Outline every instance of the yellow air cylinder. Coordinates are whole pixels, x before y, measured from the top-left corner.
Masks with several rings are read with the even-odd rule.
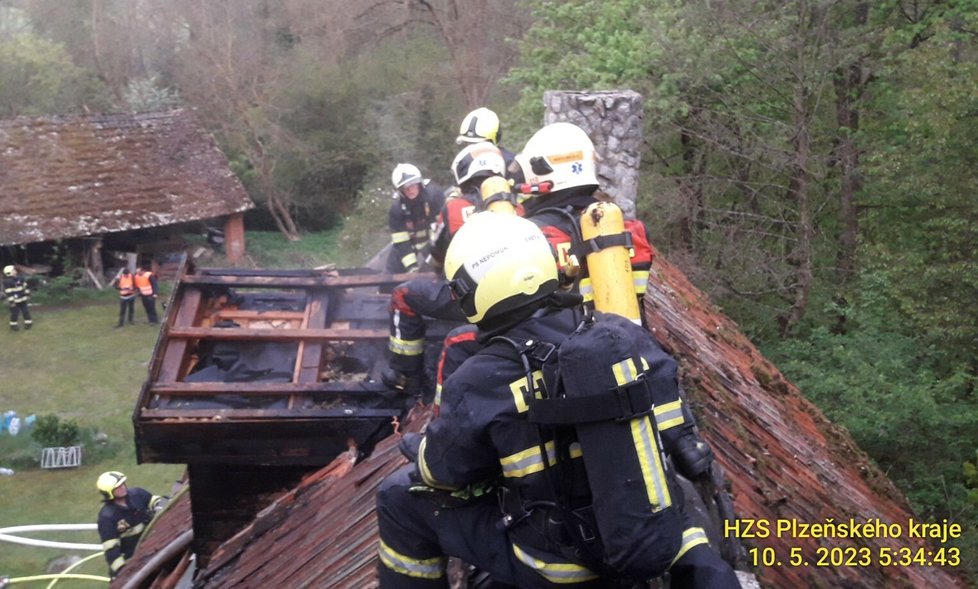
[[[515,197],[512,193],[510,184],[506,179],[500,176],[491,176],[482,182],[480,189],[482,202],[486,203],[486,210],[497,213],[512,214],[516,214],[515,201]]]
[[[633,282],[630,253],[624,245],[612,245],[586,255],[586,261],[590,285],[582,281],[582,293],[588,301],[590,288],[595,310],[622,315],[637,324],[641,324],[641,317]],[[612,236],[624,233],[624,219],[620,208],[611,202],[598,202],[590,205],[582,214],[580,222],[582,237],[585,242],[603,236]]]

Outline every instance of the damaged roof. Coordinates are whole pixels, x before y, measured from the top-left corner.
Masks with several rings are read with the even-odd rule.
[[[684,386],[705,437],[709,440],[728,478],[738,520],[767,521],[772,533],[766,538],[741,538],[747,548],[772,549],[780,564],[755,568],[760,586],[770,588],[901,588],[966,587],[953,569],[919,565],[882,566],[878,553],[883,546],[897,551],[922,546],[924,541],[908,537],[908,523],[917,521],[903,495],[856,445],[847,432],[829,422],[696,287],[661,255],[655,255],[644,311],[657,338],[680,361]],[[396,435],[380,442],[372,456],[350,468],[349,458],[343,457],[306,478],[295,488],[278,497],[247,526],[217,550],[193,586],[198,589],[242,587],[375,587],[377,533],[373,494],[382,479],[405,461],[396,450]],[[803,524],[848,523],[851,517],[854,523],[900,524],[903,533],[893,538],[806,538],[798,529],[778,535],[775,531],[778,520]],[[152,554],[166,545],[188,521],[178,513],[145,537],[136,556]],[[864,548],[874,555],[868,565],[827,562],[830,566],[815,566],[819,551],[834,548]],[[404,428],[417,431],[427,419],[427,412],[413,412]],[[790,566],[791,548],[799,548],[808,566]],[[135,567],[123,569],[124,575],[135,575]],[[160,570],[158,578],[165,579],[167,570]],[[173,587],[159,582],[152,587]],[[157,529],[171,532],[157,536]]]
[[[13,245],[153,227],[212,218],[244,211],[255,207],[212,136],[197,124],[190,112],[182,109],[152,113],[24,117],[0,120],[0,245]]]
[[[917,520],[902,493],[855,443],[847,431],[831,423],[725,316],[674,266],[656,253],[645,301],[645,314],[658,341],[681,362],[682,382],[703,431],[731,483],[731,493],[739,520],[767,521],[772,531],[768,538],[741,538],[745,545],[758,549],[773,548],[779,564],[754,570],[762,587],[864,588],[869,587],[903,588],[964,587],[964,582],[949,569],[912,564],[908,566],[882,566],[878,550],[884,546],[896,551],[923,546],[922,541],[908,537],[908,522]],[[847,523],[858,523],[900,524],[903,533],[894,538],[806,538],[799,526],[778,536],[775,532],[777,522],[805,524]],[[827,556],[832,547],[857,549],[864,546],[872,556],[868,565],[826,560],[826,565],[816,566],[820,547]],[[790,549],[799,548],[807,566],[789,566]]]

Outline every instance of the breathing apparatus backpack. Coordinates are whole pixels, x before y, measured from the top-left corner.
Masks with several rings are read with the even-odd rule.
[[[568,503],[565,493],[572,487],[573,470],[566,452],[556,451],[554,461],[546,464],[559,517],[564,523],[564,533],[585,565],[605,576],[643,580],[658,577],[666,572],[681,549],[683,528],[682,501],[663,453],[653,413],[653,387],[677,386],[676,364],[643,329],[622,316],[597,312],[586,319],[577,329],[556,346],[543,342],[510,343],[516,347],[528,373],[556,360],[556,373],[543,391],[530,390],[528,419],[540,428],[541,444],[552,438],[556,448],[566,448],[571,440],[579,444],[592,502],[584,517]]]

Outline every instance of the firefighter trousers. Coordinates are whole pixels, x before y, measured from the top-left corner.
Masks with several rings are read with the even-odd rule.
[[[381,484],[377,496],[377,510],[380,538],[379,580],[381,589],[448,589],[449,583],[446,573],[447,555],[454,556],[490,574],[494,581],[527,589],[562,587],[580,589],[596,589],[609,586],[587,569],[555,555],[521,549],[500,524],[502,515],[495,493],[464,501],[454,499],[442,492],[410,491],[418,486],[409,479],[415,465],[409,464],[394,473]],[[689,527],[684,534],[683,544],[677,559],[670,568],[671,589],[738,589],[740,585],[732,569],[706,542],[701,528]]]
[[[10,322],[9,322],[11,329],[17,329],[19,322],[19,315],[23,315],[25,329],[30,329],[32,326],[32,320],[27,301],[23,301],[10,304]]]

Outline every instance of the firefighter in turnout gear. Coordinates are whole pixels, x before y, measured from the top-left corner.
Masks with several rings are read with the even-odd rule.
[[[103,499],[103,505],[99,513],[97,526],[105,556],[109,566],[110,577],[115,578],[120,570],[132,556],[142,533],[155,514],[163,509],[167,501],[166,497],[153,495],[144,489],[136,487],[130,488],[126,485],[127,476],[117,471],[109,471],[101,474],[96,481],[96,486]]]
[[[26,281],[21,278],[13,265],[8,265],[3,268],[2,295],[8,300],[10,308],[10,330],[19,331],[19,316],[23,315],[24,330],[32,329],[32,318],[28,306],[30,294]]]
[[[585,261],[587,256],[609,246],[625,246],[631,254],[632,285],[638,302],[637,309],[641,309],[653,257],[646,226],[639,220],[624,220],[625,233],[584,240],[581,231],[581,215],[601,205],[595,162],[596,158],[594,145],[584,130],[570,123],[559,122],[545,126],[534,134],[517,157],[527,181],[523,188],[527,196],[523,202],[526,217],[539,226],[548,239],[557,261],[563,287],[580,291],[586,307],[593,308],[595,290]],[[658,389],[655,401],[657,422],[665,446],[681,475],[691,480],[706,476],[713,460],[713,453],[709,446],[695,431],[695,421],[679,389],[668,389],[668,396],[664,396],[665,389]]]
[[[444,204],[444,195],[442,189],[422,177],[420,170],[412,164],[400,163],[393,170],[391,180],[395,191],[393,196],[394,200],[390,208],[388,218],[392,245],[387,261],[386,269],[388,273],[418,272],[431,244],[431,230]]]
[[[515,161],[515,154],[501,145],[502,131],[498,115],[493,111],[485,107],[480,107],[467,114],[461,123],[456,141],[460,145],[487,142],[491,143],[499,149],[504,159],[505,177],[517,182],[522,182],[521,170]]]
[[[480,213],[470,219],[450,246],[445,265],[453,293],[467,319],[478,326],[485,346],[445,381],[440,416],[431,422],[416,447],[416,461],[389,476],[377,491],[381,588],[447,588],[446,557],[455,556],[490,574],[495,582],[523,588],[569,586],[585,588],[607,587],[611,583],[644,581],[669,571],[673,588],[728,589],[740,586],[731,570],[709,546],[704,531],[688,525],[669,467],[659,451],[648,393],[644,394],[648,406],[625,420],[596,422],[611,433],[579,443],[573,427],[551,428],[533,420],[535,406],[563,388],[556,379],[556,347],[579,328],[583,313],[579,295],[558,291],[558,272],[547,240],[538,227],[518,216]],[[641,342],[632,349],[593,349],[584,369],[628,385],[675,387],[675,362],[659,348],[641,327],[621,318],[615,325],[622,342]],[[591,478],[614,478],[604,483],[630,492],[644,508],[639,516],[610,509],[593,494]],[[627,464],[637,470],[630,486],[617,478],[584,476],[595,462],[622,469]],[[608,529],[641,530],[641,535],[631,535],[623,556],[601,548],[618,546]],[[620,352],[629,360],[641,353],[625,379]],[[645,433],[633,440],[631,428]],[[627,442],[615,436],[625,430]]]
[[[120,302],[118,322],[116,327],[120,328],[124,326],[124,321],[127,319],[130,325],[134,324],[134,305],[136,294],[135,278],[128,268],[123,268],[118,275],[113,281],[119,292]]]
[[[390,330],[389,349],[391,353],[389,368],[382,372],[382,380],[387,386],[411,394],[420,392],[424,367],[425,317],[461,322],[466,320],[452,300],[447,281],[440,275],[433,278],[421,277],[398,285],[393,291],[390,304]],[[441,268],[446,251],[453,237],[469,216],[479,209],[480,203],[479,187],[486,178],[502,176],[504,165],[502,154],[491,142],[467,144],[454,158],[452,169],[459,195],[447,199],[439,217],[430,255],[435,266]]]

